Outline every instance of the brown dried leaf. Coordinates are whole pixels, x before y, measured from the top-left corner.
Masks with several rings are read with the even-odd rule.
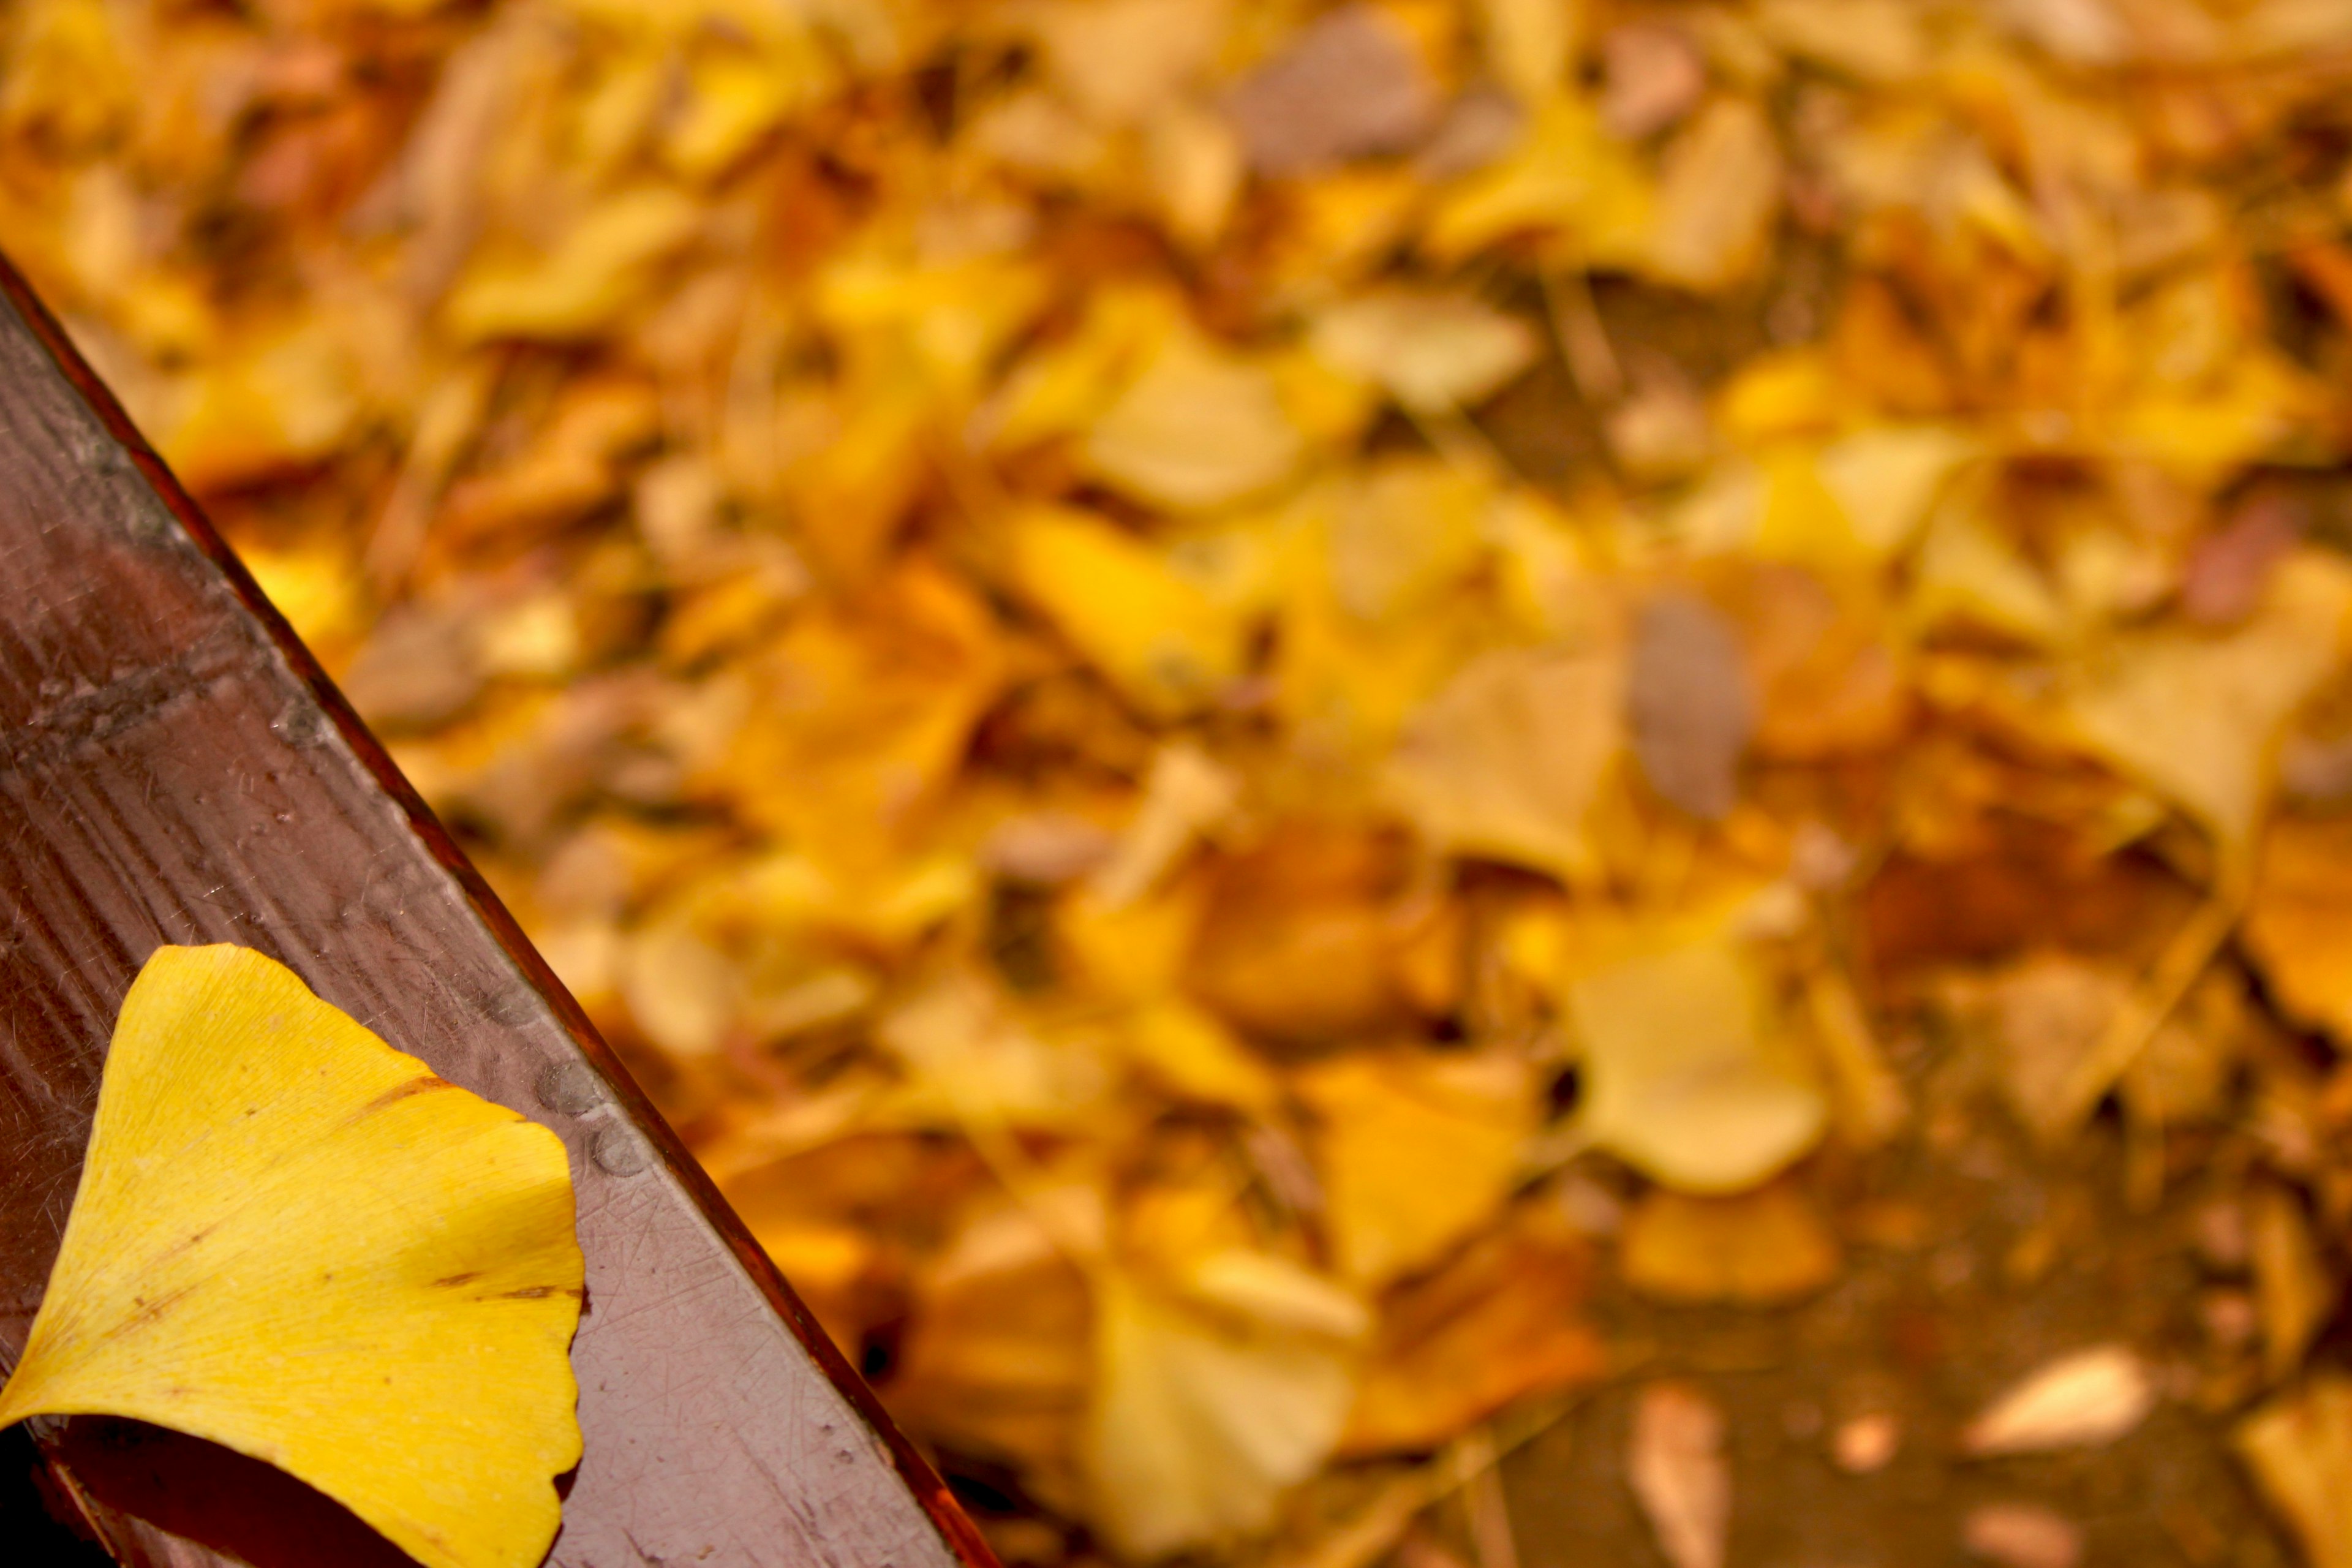
[[[2105,1446],[2134,1429],[2153,1407],[2158,1394],[2146,1364],[2136,1353],[2122,1345],[2103,1345],[2071,1352],[2047,1363],[2000,1395],[1964,1429],[1959,1441],[1964,1453],[1978,1457],[2041,1452],[2064,1448]]]
[[[1731,1477],[1724,1447],[1725,1422],[1719,1408],[1696,1389],[1676,1383],[1645,1384],[1636,1398],[1627,1463],[1628,1481],[1673,1568],[1723,1568],[1731,1508]]]
[[[1706,89],[1706,70],[1699,52],[1680,29],[1664,23],[1640,20],[1612,27],[1601,39],[1603,92],[1600,110],[1603,122],[1612,134],[1630,140],[1644,138],[1678,122],[1699,104]]]
[[[1224,105],[1239,132],[1251,167],[1263,174],[1288,177],[1321,173],[1357,157],[1410,151],[1433,129],[1439,109],[1435,82],[1410,37],[1382,9],[1369,4],[1349,4],[1326,13],[1297,34],[1287,47],[1234,88]]]
[[[1973,1507],[1961,1521],[1961,1542],[1974,1554],[2010,1568],[2075,1568],[2084,1555],[2083,1530],[2066,1517],[2042,1505],[2020,1502],[1995,1502]]]
[[[341,680],[342,689],[358,710],[373,724],[394,731],[411,725],[430,725],[449,719],[474,699],[483,680],[472,637],[470,606],[458,603],[436,607],[411,602],[384,616],[355,654]]]
[[[2263,490],[2239,505],[2221,529],[2200,539],[2184,569],[2181,591],[2181,611],[2190,622],[2206,626],[2226,626],[2243,621],[2258,606],[2273,570],[2292,552],[2300,540],[2305,521],[2301,508],[2282,493]]]
[[[1636,623],[1627,684],[1628,712],[1634,752],[1651,785],[1665,799],[1703,820],[1720,820],[1738,801],[1739,765],[1756,725],[1756,706],[1742,649],[1727,620],[1709,604],[1689,594],[1662,594],[1644,606]]]

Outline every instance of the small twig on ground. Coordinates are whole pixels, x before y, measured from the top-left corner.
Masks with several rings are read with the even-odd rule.
[[[1586,401],[1597,407],[1614,404],[1624,393],[1624,374],[1599,315],[1586,275],[1579,269],[1546,273],[1542,283],[1548,315],[1566,366]]]
[[[1575,1405],[1571,1398],[1533,1407],[1517,1416],[1475,1428],[1422,1466],[1395,1478],[1360,1511],[1300,1552],[1268,1561],[1261,1568],[1366,1568],[1396,1543],[1416,1517],[1449,1496],[1492,1474],[1503,1459],[1554,1427]],[[1481,1568],[1509,1568],[1509,1564],[1483,1555],[1488,1548],[1483,1539],[1475,1542],[1482,1555]],[[1472,1502],[1475,1532],[1476,1502]],[[1515,1539],[1510,1546],[1516,1562]]]
[[[2059,1097],[2055,1126],[2077,1127],[2136,1060],[2206,968],[2238,921],[2244,901],[2243,890],[2229,887],[2207,900],[2176,932],[2147,977],[2118,1012],[2095,1047],[2068,1079]]]

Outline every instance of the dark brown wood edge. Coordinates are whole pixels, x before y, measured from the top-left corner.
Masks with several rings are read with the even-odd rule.
[[[721,1194],[489,887],[165,464],[13,264],[0,254],[0,297],[17,312],[94,416],[124,448],[148,484],[199,549],[219,568],[238,600],[316,699],[381,789],[401,808],[412,831],[458,883],[471,907],[614,1091],[615,1101],[649,1141],[803,1347],[889,1452],[896,1468],[951,1551],[971,1568],[999,1568],[995,1555],[934,1468],[897,1426],[859,1373],[852,1368]]]

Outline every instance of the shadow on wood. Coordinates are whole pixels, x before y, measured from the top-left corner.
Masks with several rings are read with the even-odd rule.
[[[414,1562],[340,1504],[270,1466],[213,1443],[132,1420],[81,1415],[68,1420],[55,1447],[83,1493],[107,1509],[135,1518],[255,1568],[415,1568]]]

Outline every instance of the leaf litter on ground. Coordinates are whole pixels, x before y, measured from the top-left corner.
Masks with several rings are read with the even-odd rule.
[[[1008,1550],[1360,1563],[1396,1546],[1471,1559],[1412,1521],[1462,1479],[1470,1435],[1627,1370],[1593,1298],[1794,1310],[1916,1228],[1868,1184],[1977,1131],[2055,1163],[2118,1137],[2135,1205],[2227,1173],[2248,1246],[2202,1289],[2212,1356],[2199,1399],[2315,1563],[2344,1560],[2336,1311],[2352,1182],[2333,1139],[2352,1114],[2352,660],[2346,657],[2352,16],[2340,5],[1498,0],[1004,0],[1001,5],[339,1],[236,8],[25,0],[0,16],[0,228],[8,247],[851,1353],[953,1471],[992,1478]],[[1973,1412],[1961,1448],[2006,1451],[2116,1438],[2188,1384],[2163,1345],[2113,1343]],[[1728,1473],[1698,1392],[1645,1394],[1635,1490],[1677,1563],[1717,1562]],[[1965,1545],[1997,1561],[2063,1562],[2067,1522],[2023,1499],[1971,1515]],[[2065,1267],[2055,1220],[2013,1268]]]

